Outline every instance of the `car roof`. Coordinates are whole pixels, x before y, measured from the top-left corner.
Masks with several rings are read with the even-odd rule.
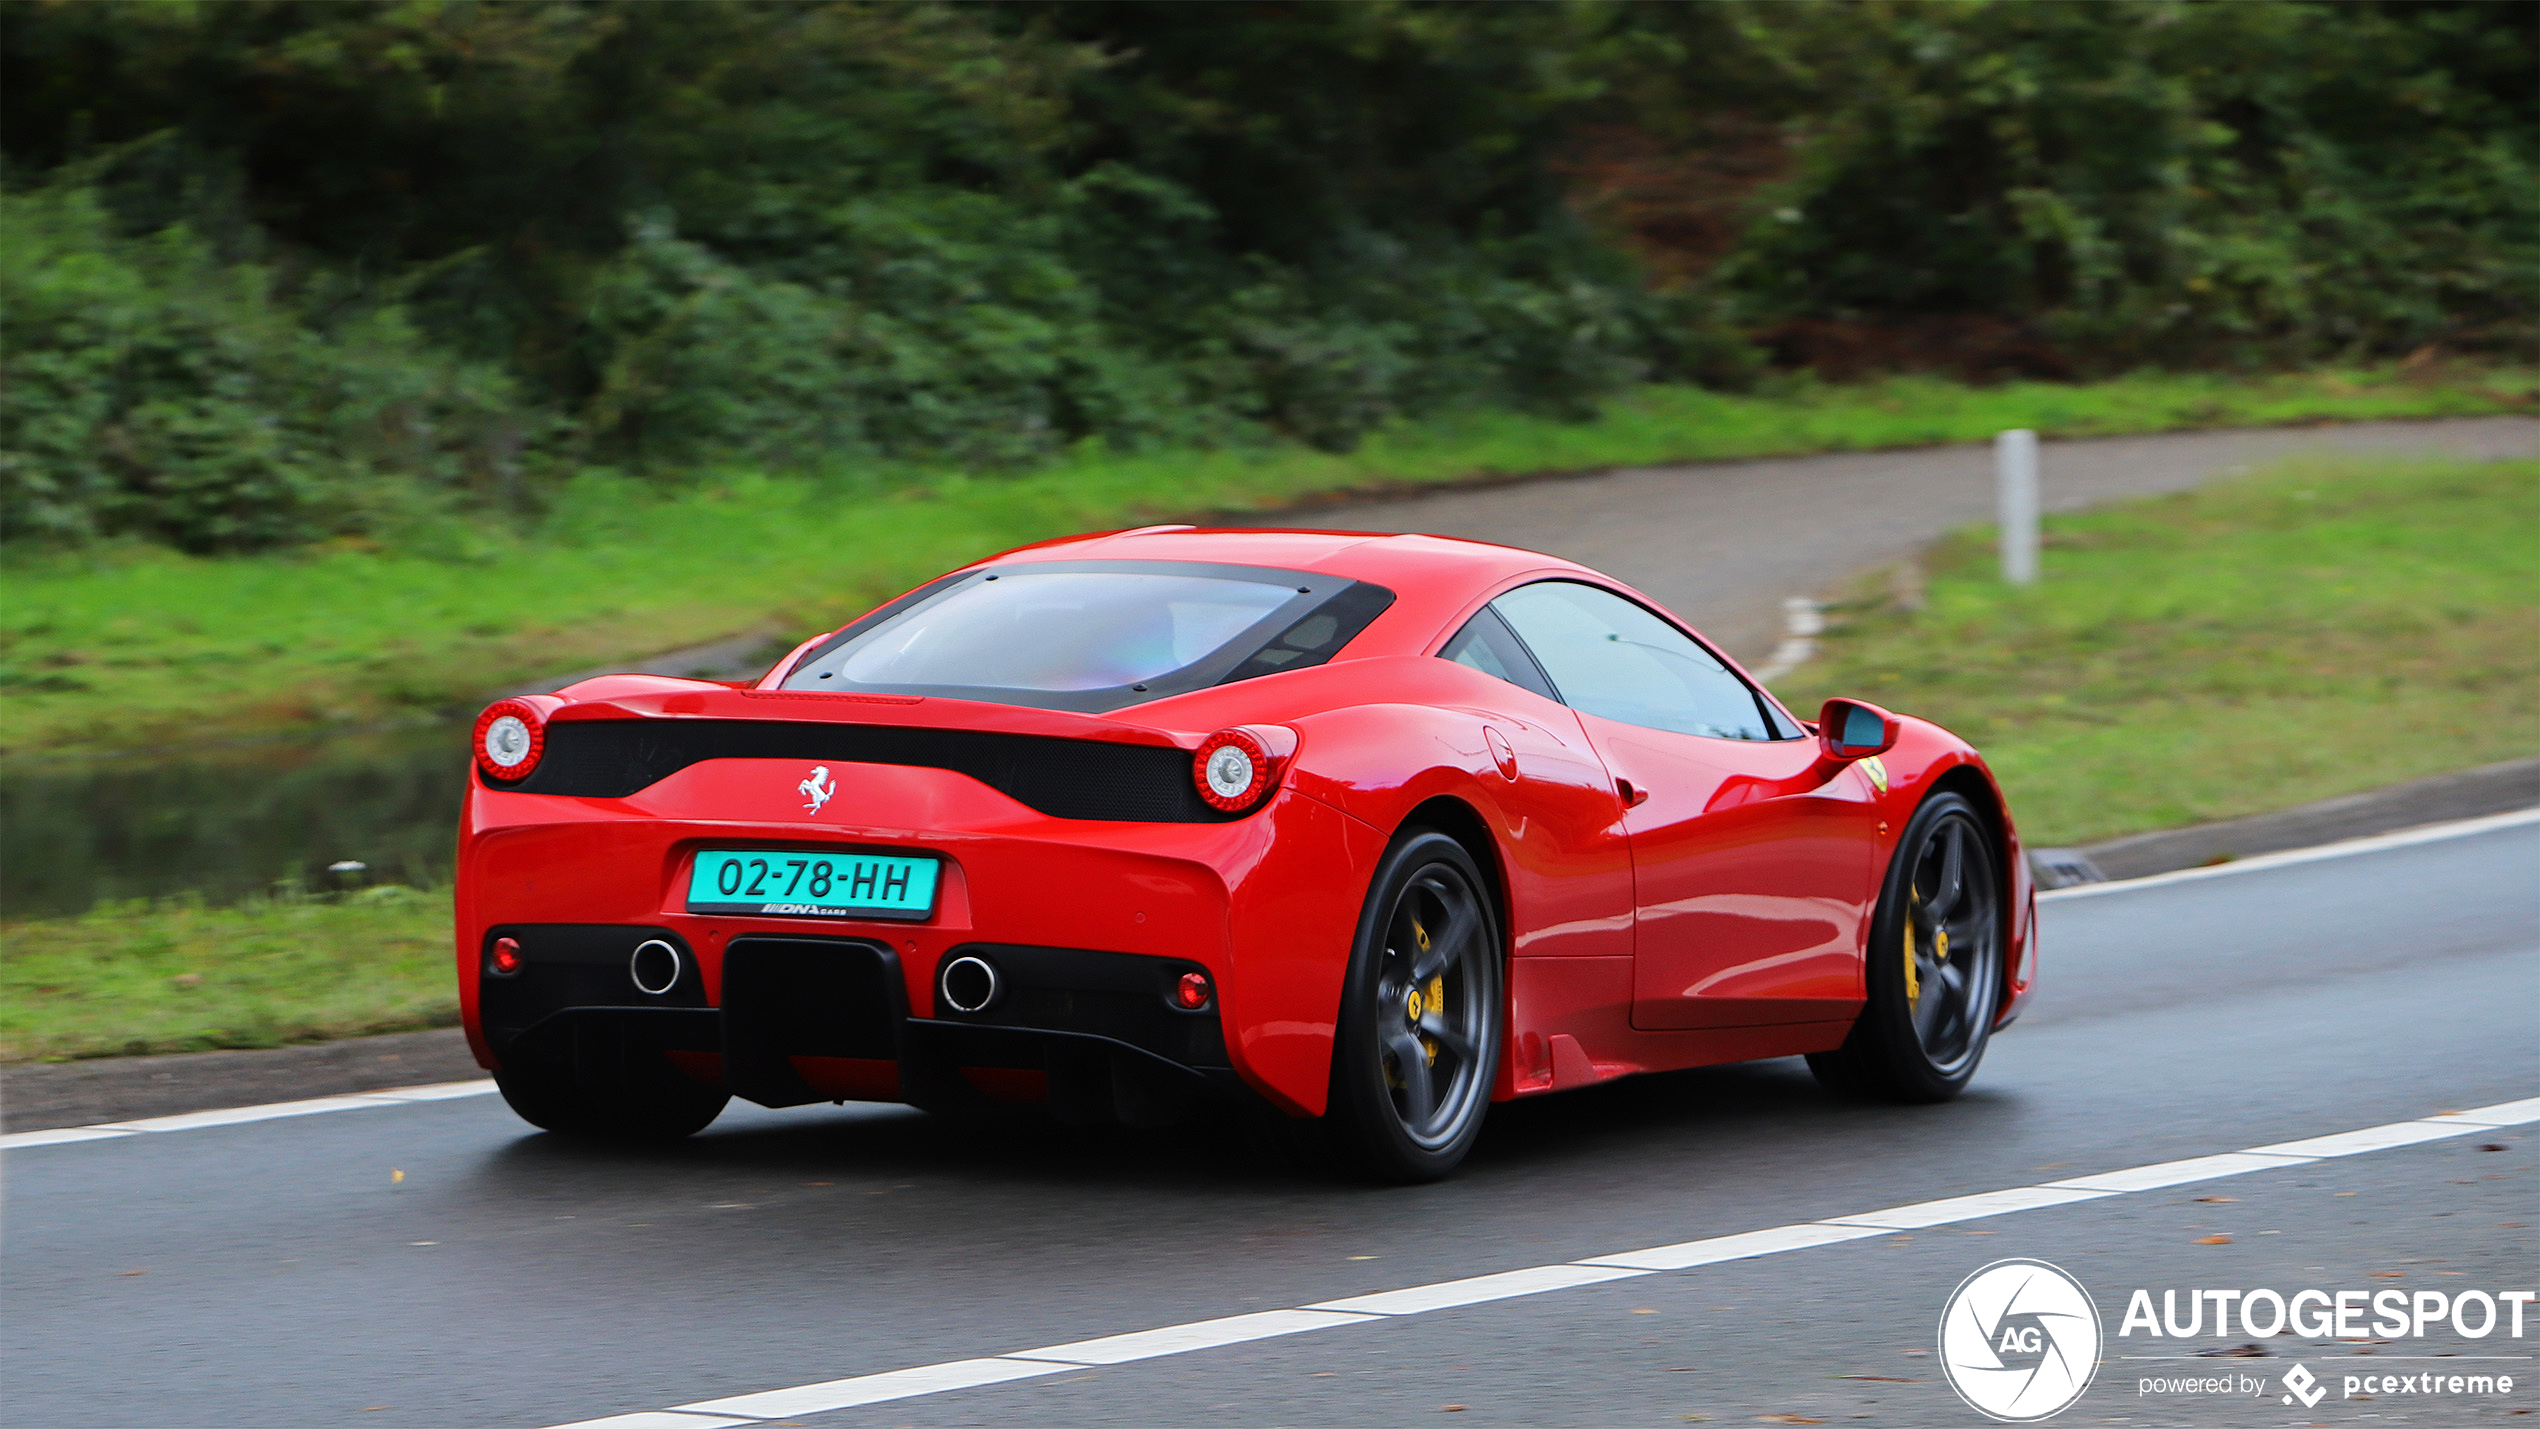
[[[1205,562],[1321,572],[1391,587],[1402,593],[1404,585],[1488,585],[1510,576],[1536,572],[1594,573],[1569,561],[1514,547],[1432,535],[1333,530],[1159,526],[1056,540],[1010,551],[981,564],[1088,559]]]

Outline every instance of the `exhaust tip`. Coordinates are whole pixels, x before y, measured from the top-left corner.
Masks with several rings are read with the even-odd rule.
[[[976,956],[964,955],[946,963],[939,976],[939,985],[944,1002],[954,1010],[965,1013],[976,1013],[984,1010],[994,1002],[1001,988],[1001,980],[993,965]]]
[[[631,956],[629,968],[631,980],[638,991],[646,995],[657,996],[669,992],[678,982],[682,969],[682,959],[677,949],[666,941],[652,938],[638,945]]]

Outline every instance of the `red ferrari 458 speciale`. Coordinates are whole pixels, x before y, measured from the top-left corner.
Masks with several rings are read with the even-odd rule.
[[[495,704],[479,718],[458,870],[458,975],[470,1044],[519,1115],[556,1133],[633,1138],[691,1134],[736,1095],[772,1107],[842,1099],[903,1101],[948,1114],[1030,1102],[1065,1120],[1153,1125],[1248,1104],[1296,1120],[1366,1174],[1408,1181],[1446,1174],[1472,1146],[1488,1105],[1650,1071],[1803,1054],[1822,1079],[1871,1096],[1930,1101],[1957,1093],[2033,981],[2034,893],[2003,797],[1976,751],[1938,726],[1838,699],[1807,725],[1685,625],[1604,574],[1523,550],[1417,535],[1162,527],[1034,545],[952,572],[800,647],[752,683],[617,675]]]

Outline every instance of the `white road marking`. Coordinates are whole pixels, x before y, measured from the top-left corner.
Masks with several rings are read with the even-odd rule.
[[[732,1426],[755,1424],[760,1420],[702,1415],[672,1411],[648,1411],[579,1422],[571,1425],[556,1426],[556,1429],[728,1429]]]
[[[2439,1122],[2456,1120],[2476,1125],[2493,1126],[2515,1125],[2540,1120],[2540,1098],[2532,1098],[2472,1111],[2444,1111],[2424,1120]]]
[[[2144,1191],[2303,1163],[2312,1157],[2240,1152],[2219,1154],[2046,1183],[2051,1188],[2073,1188],[2123,1193]]]
[[[1082,1367],[1065,1363],[1035,1363],[1003,1358],[983,1358],[924,1366],[680,1406],[683,1411],[744,1414],[752,1419],[790,1417],[961,1389],[1002,1383]]]
[[[1827,1218],[1829,1224],[1862,1226],[1895,1230],[1919,1229],[2025,1210],[2035,1209],[2110,1196],[2118,1192],[2033,1186],[1999,1190],[1908,1205],[1860,1214]]]
[[[1117,1364],[1285,1335],[1364,1322],[1376,1316],[1305,1309],[1267,1311],[1136,1332],[1013,1353],[1007,1358],[1057,1362],[1076,1366]]]
[[[368,1096],[338,1096],[245,1107],[203,1111],[104,1124],[106,1129],[140,1132],[183,1131],[397,1104],[387,1099]]]
[[[8,1134],[0,1137],[0,1147],[18,1148],[121,1138],[132,1133],[122,1129],[102,1126],[88,1126]]]
[[[188,1113],[69,1128],[0,1134],[0,1149],[11,1150],[113,1138],[135,1133],[163,1133],[225,1126],[349,1110],[464,1098],[489,1094],[497,1090],[491,1078],[474,1081],[431,1084],[338,1096]]]
[[[2250,1149],[2253,1153],[2323,1158],[2357,1154],[2465,1134],[2483,1129],[2483,1124],[2458,1121],[2447,1123],[2411,1121]]]
[[[1811,1223],[1774,1228],[1586,1259],[1574,1264],[1672,1271],[1838,1243],[1883,1233],[1876,1227]]]
[[[1313,1306],[1201,1321],[991,1357],[912,1368],[678,1406],[677,1410],[622,1415],[548,1429],[715,1429],[983,1386],[1089,1366],[1121,1364],[1313,1330],[1374,1322],[1661,1272],[1832,1245],[1909,1229],[2062,1205],[2421,1143],[2483,1129],[2540,1122],[2540,1097],[2233,1152],[2096,1173],[2042,1186],[2017,1187],[1841,1217],[1317,1303]],[[739,1419],[705,1419],[699,1415],[734,1415]]]
[[[2391,833],[2259,855],[2229,862],[2126,879],[2040,891],[2035,895],[2040,902],[2118,894],[2176,883],[2234,875],[2435,842],[2540,823],[2540,807],[2501,814],[2427,825]]]
[[[1813,657],[1816,651],[1816,639],[1826,628],[1819,603],[1807,598],[1793,597],[1783,601],[1785,613],[1785,635],[1763,665],[1752,672],[1755,680],[1768,686]]]
[[[491,1094],[498,1090],[491,1078],[465,1081],[429,1084],[369,1092],[359,1095],[390,1100],[416,1102],[456,1099]]]
[[[1308,1309],[1395,1315],[1419,1313],[1611,1281],[1652,1273],[1644,1269],[1566,1264],[1537,1267],[1319,1303]]]

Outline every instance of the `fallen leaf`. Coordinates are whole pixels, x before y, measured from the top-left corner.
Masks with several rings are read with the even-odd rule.
[[[1336,1372],[1314,1372],[1308,1377],[1337,1377]]]
[[[118,1273],[118,1278],[125,1278],[143,1276],[148,1273],[146,1269],[136,1269]]]
[[[2406,1272],[2377,1272],[2373,1273],[2374,1278],[2404,1278]]]
[[[1756,1417],[1759,1422],[1786,1424],[1820,1424],[1826,1422],[1822,1419],[1812,1418],[1794,1414],[1769,1414]]]
[[[1637,1315],[1653,1315],[1660,1312],[1653,1308],[1633,1308],[1630,1313]]]
[[[2197,1239],[2194,1243],[2202,1245],[2222,1245],[2232,1243],[2232,1238],[2226,1234],[2218,1234]]]
[[[172,985],[183,988],[196,988],[202,986],[204,979],[203,973],[195,972],[191,972],[184,974],[178,975],[169,979]]]
[[[2196,1201],[2206,1203],[2236,1203],[2239,1198],[2215,1195],[2213,1196],[2199,1196]]]
[[[400,1169],[391,1167],[390,1178],[392,1184],[400,1184],[405,1178],[405,1173]]]
[[[1467,1410],[1467,1406],[1460,1403],[1452,1403],[1441,1406],[1440,1412],[1463,1412]]]
[[[2485,1143],[2479,1145],[2476,1149],[2481,1152],[2502,1152],[2509,1149],[2508,1145],[2503,1143]]]
[[[1372,1255],[1352,1255],[1345,1258],[1351,1261],[1370,1261],[1379,1257]]]

